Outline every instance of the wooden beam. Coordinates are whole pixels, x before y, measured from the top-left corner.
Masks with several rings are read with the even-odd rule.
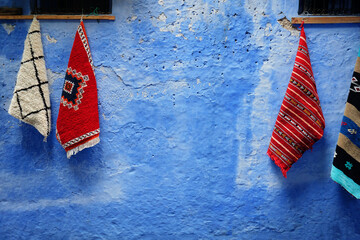
[[[82,16],[83,15],[38,15],[36,16],[39,21],[41,19],[46,20],[80,20]],[[90,16],[84,15],[83,17],[84,21],[85,19],[90,20],[115,20],[115,16],[111,15],[88,15]],[[10,15],[8,16],[0,16],[0,20],[2,19],[21,20],[33,19],[33,15]]]
[[[352,17],[354,16],[348,17],[344,16],[332,17],[307,17],[303,16],[305,17],[294,17],[291,19],[291,23],[294,24],[301,24],[302,21],[307,24],[325,24],[344,23],[360,23],[360,17]]]

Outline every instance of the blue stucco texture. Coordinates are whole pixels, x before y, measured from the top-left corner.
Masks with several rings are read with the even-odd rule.
[[[87,20],[85,24],[94,61],[98,88],[101,135],[101,143],[69,159],[55,137],[55,127],[65,73],[78,21],[52,20],[41,20],[42,38],[50,87],[52,108],[52,131],[46,143],[34,128],[13,118],[7,113],[21,60],[23,44],[30,24],[28,20],[0,20],[0,80],[1,88],[0,105],[0,239],[278,239],[360,239],[360,217],[358,201],[330,179],[330,170],[351,78],[360,44],[360,24],[305,25],[311,60],[326,124],[324,137],[295,164],[284,179],[280,170],[266,155],[272,131],[289,79],[295,58],[299,36],[298,31],[285,26],[277,20],[297,16],[297,1],[275,0],[188,0],[113,0],[113,13],[117,21]],[[27,1],[21,1],[26,9]]]

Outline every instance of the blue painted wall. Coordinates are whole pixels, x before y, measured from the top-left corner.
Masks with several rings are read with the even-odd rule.
[[[181,0],[113,0],[113,13],[117,21],[85,21],[95,66],[98,87],[101,133],[101,143],[81,152],[69,160],[55,137],[55,126],[64,76],[78,21],[40,20],[47,72],[50,83],[53,122],[51,134],[46,143],[34,128],[19,121],[7,114],[21,59],[24,41],[30,24],[28,20],[0,21],[0,80],[1,86],[0,139],[0,239],[273,239],[360,239],[359,202],[329,178],[330,169],[352,74],[360,42],[360,24],[306,25],[309,49],[320,98],[327,125],[324,137],[295,164],[285,180],[280,171],[266,155],[272,129],[288,83],[297,49],[299,33],[295,30],[280,24],[279,19],[297,16],[298,1],[274,0]],[[1,5],[22,6],[28,14],[28,1],[3,1]]]

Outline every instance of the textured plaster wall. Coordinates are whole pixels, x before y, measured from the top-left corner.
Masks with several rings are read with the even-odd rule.
[[[289,80],[297,48],[299,33],[283,20],[296,16],[298,1],[274,0],[113,0],[113,13],[117,21],[85,21],[97,77],[101,131],[101,142],[97,146],[83,151],[69,160],[55,137],[55,126],[64,76],[78,21],[40,20],[52,105],[52,131],[46,143],[34,128],[15,119],[7,114],[21,59],[24,40],[31,21],[25,20],[0,21],[0,85],[0,239],[266,239],[360,239],[359,202],[329,178],[330,168],[353,70],[360,42],[360,24],[306,25],[309,49],[321,103],[327,124],[324,137],[293,166],[286,179],[267,156],[266,152],[276,117]],[[1,5],[22,6],[28,14],[28,1],[3,1]]]

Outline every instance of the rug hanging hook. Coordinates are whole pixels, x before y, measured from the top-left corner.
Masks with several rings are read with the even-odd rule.
[[[300,26],[300,31],[302,29],[304,24],[304,20],[302,20],[302,22]]]
[[[36,5],[33,15],[33,20],[34,18],[37,19],[38,9]]]
[[[80,21],[83,22],[83,18],[84,16],[83,11],[83,7],[82,9],[82,13]]]

